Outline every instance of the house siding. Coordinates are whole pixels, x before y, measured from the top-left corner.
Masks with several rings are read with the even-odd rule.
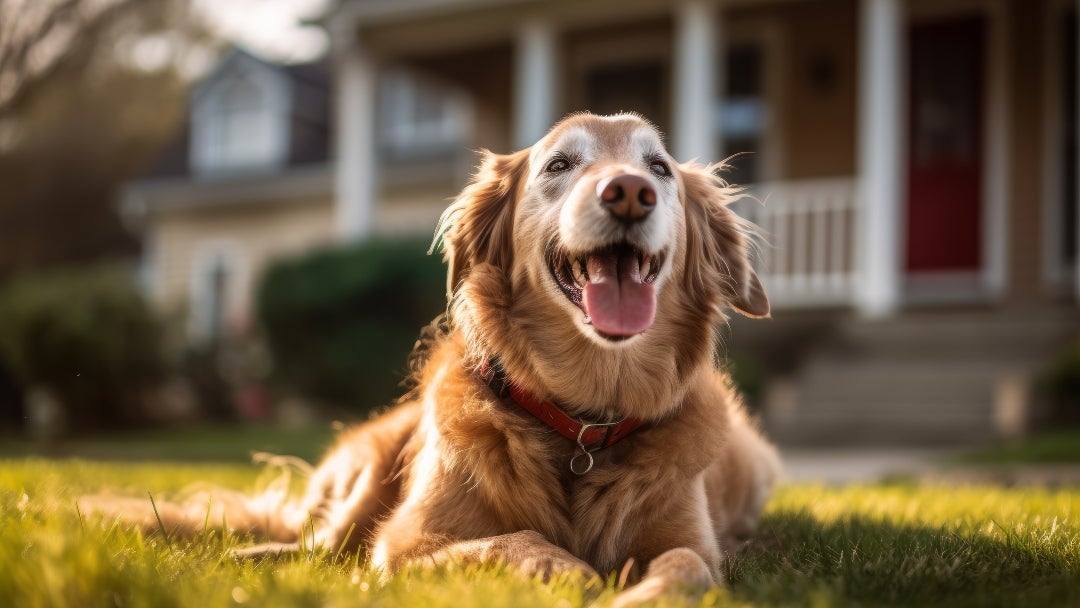
[[[456,190],[453,185],[448,184],[442,187],[432,186],[409,190],[399,189],[382,197],[374,218],[374,225],[376,233],[387,236],[402,236],[433,235],[438,219],[447,206]]]
[[[786,52],[782,62],[786,69],[785,89],[778,112],[783,113],[782,122],[785,126],[783,166],[785,179],[805,179],[852,175],[856,172],[857,57],[857,8],[854,2],[845,0],[802,3],[767,10],[782,28]],[[832,83],[827,85],[816,84],[811,73],[815,69],[814,62],[824,62],[818,69],[831,67]],[[732,16],[730,27],[737,28],[737,17]]]
[[[243,271],[239,278],[241,282],[238,299],[230,304],[228,312],[230,321],[244,328],[251,320],[254,291],[263,271],[276,258],[301,252],[333,241],[333,210],[331,198],[327,197],[287,201],[273,204],[260,204],[256,212],[250,206],[214,207],[163,212],[156,216],[155,294],[161,307],[167,309],[183,309],[188,306],[193,274],[192,264],[199,248],[207,244],[226,243],[237,250],[242,257]]]

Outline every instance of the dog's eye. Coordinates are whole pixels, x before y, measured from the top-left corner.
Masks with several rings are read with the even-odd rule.
[[[570,168],[570,163],[568,159],[560,156],[555,158],[550,161],[545,168],[545,172],[554,173],[564,172]]]
[[[669,167],[667,163],[658,159],[653,159],[649,165],[649,170],[658,176],[663,177],[667,177],[672,175]]]

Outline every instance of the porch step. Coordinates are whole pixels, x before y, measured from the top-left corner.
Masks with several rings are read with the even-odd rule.
[[[832,346],[834,353],[863,358],[868,356],[901,359],[931,360],[950,357],[967,361],[1012,361],[1039,365],[1047,355],[1063,348],[1073,339],[1080,324],[1080,312],[1049,309],[1044,311],[992,313],[982,312],[963,314],[956,313],[918,314],[880,322],[849,322],[842,327],[837,340]]]
[[[829,360],[813,363],[797,380],[786,405],[771,404],[767,413],[772,437],[783,443],[801,444],[834,443],[854,444],[879,443],[925,445],[929,444],[985,441],[996,436],[993,411],[995,387],[1000,381],[1001,372],[997,368],[958,362],[943,365],[941,361],[932,362],[900,363],[871,359],[859,362]]]
[[[832,337],[809,351],[802,366],[787,380],[772,384],[766,398],[765,417],[767,429],[778,442],[789,444],[953,445],[986,442],[1015,430],[1018,419],[1022,423],[1032,382],[1048,361],[1078,334],[1080,316],[1071,311],[1033,315],[1013,313],[940,314],[908,315],[883,322],[848,321],[839,325]]]

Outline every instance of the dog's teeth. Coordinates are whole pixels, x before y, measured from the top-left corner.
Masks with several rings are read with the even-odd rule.
[[[574,278],[580,286],[587,282],[588,278],[587,272],[585,264],[581,260],[575,259],[572,266]]]
[[[640,269],[640,275],[643,277],[647,277],[651,268],[652,262],[652,257],[650,256],[645,258],[641,264]]]

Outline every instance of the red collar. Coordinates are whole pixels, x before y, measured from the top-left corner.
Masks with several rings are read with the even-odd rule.
[[[492,358],[481,365],[480,376],[499,397],[509,397],[521,407],[565,437],[575,442],[585,455],[612,445],[643,425],[645,421],[634,418],[627,418],[615,423],[593,423],[573,418],[552,402],[544,401],[514,384],[508,380],[497,358]],[[592,460],[590,455],[588,468],[574,473],[584,474],[591,466]]]

